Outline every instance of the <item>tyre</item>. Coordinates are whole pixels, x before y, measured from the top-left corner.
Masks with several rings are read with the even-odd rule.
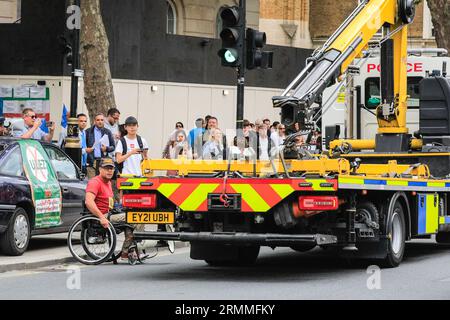
[[[31,228],[28,215],[26,211],[22,207],[17,207],[14,212],[7,230],[0,236],[0,247],[3,253],[7,255],[16,256],[22,255],[28,247],[31,235]]]
[[[303,244],[299,245],[289,247],[295,251],[300,252],[306,252],[311,250],[315,248],[316,246],[316,244]]]
[[[69,250],[74,258],[81,263],[88,265],[97,265],[109,260],[113,254],[116,247],[116,235],[115,230],[111,223],[108,229],[104,229],[100,224],[100,219],[94,216],[84,216],[76,221],[69,230],[68,235],[68,244]]]
[[[377,207],[371,202],[366,201],[368,202],[364,202],[358,203],[357,208],[356,215],[357,221],[363,223],[367,222],[367,220],[369,220],[373,223],[379,224],[379,213]]]
[[[387,254],[385,258],[380,261],[383,267],[391,268],[399,266],[402,260],[404,255],[406,234],[404,211],[403,206],[397,200],[394,205],[391,213],[387,215],[383,230],[388,237]]]
[[[237,252],[237,257],[234,259],[225,260],[221,260],[209,259],[205,260],[206,263],[211,266],[226,266],[233,267],[246,266],[253,265],[256,261],[259,255],[260,247],[258,246],[241,246],[236,248]]]

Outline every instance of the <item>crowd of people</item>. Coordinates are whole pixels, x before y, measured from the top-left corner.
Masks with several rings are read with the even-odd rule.
[[[221,160],[226,159],[229,157],[236,158],[240,156],[250,159],[263,160],[268,160],[276,155],[278,149],[283,144],[286,137],[286,126],[276,121],[272,123],[269,119],[257,120],[253,123],[247,120],[243,120],[243,133],[244,139],[243,143],[239,143],[237,137],[235,136],[231,145],[227,144],[227,135],[219,127],[219,123],[217,118],[213,116],[207,116],[204,118],[198,118],[195,122],[195,127],[188,132],[184,127],[183,122],[177,122],[173,131],[169,136],[163,151],[162,157],[166,159],[176,159],[182,156],[188,159]],[[297,137],[296,142],[298,145],[307,144],[315,150],[321,150],[321,136],[319,131],[313,131],[308,134]]]
[[[175,127],[169,136],[162,152],[162,159],[178,159],[182,157],[186,159],[203,160],[245,159],[266,160],[276,157],[278,150],[286,138],[286,129],[285,125],[276,121],[272,123],[269,119],[257,120],[253,123],[247,120],[243,120],[243,139],[239,141],[236,135],[232,141],[227,142],[228,133],[220,129],[219,121],[216,117],[209,115],[204,118],[196,119],[194,128],[187,130],[182,122],[176,122]],[[139,126],[138,120],[132,116],[126,118],[124,122],[120,125],[120,111],[116,108],[110,108],[106,114],[100,113],[96,114],[91,128],[87,128],[88,116],[82,113],[77,115],[82,152],[82,170],[90,179],[99,174],[99,162],[105,158],[111,158],[116,165],[115,178],[118,174],[142,176],[140,161],[148,158],[149,145],[145,139],[138,134]],[[22,115],[24,124],[23,129],[14,131],[15,137],[30,138],[51,142],[54,138],[55,124],[51,121],[46,134],[41,128],[41,120],[31,108],[25,108]],[[313,131],[308,134],[296,136],[296,145],[302,145],[306,144],[314,150],[321,150],[321,131]],[[67,134],[65,129],[61,131],[57,144],[64,149]]]

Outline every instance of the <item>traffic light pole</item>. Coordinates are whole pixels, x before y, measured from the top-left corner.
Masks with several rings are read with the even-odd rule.
[[[81,168],[81,157],[82,155],[81,144],[79,136],[79,132],[77,116],[78,94],[78,87],[79,77],[82,77],[82,72],[80,69],[80,57],[79,53],[80,41],[80,25],[75,24],[74,28],[70,30],[73,34],[72,52],[73,56],[72,68],[71,83],[70,116],[68,120],[67,133],[67,137],[65,141],[65,151],[77,165]],[[80,12],[80,0],[74,0],[72,5],[77,7],[79,10],[74,12]],[[81,20],[81,17],[77,18]]]
[[[238,68],[237,91],[237,111],[236,116],[237,114],[236,123],[236,128],[237,130],[241,129],[242,130],[243,129],[244,107],[244,102],[245,80],[245,69],[243,68]]]
[[[244,102],[245,79],[246,61],[246,54],[245,41],[243,41],[243,45],[239,54],[242,62],[237,69],[237,106],[236,119],[237,141],[239,147],[245,146],[245,142],[243,134]],[[242,25],[240,26],[241,30],[240,35],[245,37],[246,23],[246,0],[240,0],[239,6],[242,17]]]

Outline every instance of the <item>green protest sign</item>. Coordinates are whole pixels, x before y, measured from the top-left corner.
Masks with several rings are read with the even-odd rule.
[[[61,225],[61,218],[62,198],[60,186],[47,154],[40,143],[35,140],[20,140],[19,143],[21,151],[25,173],[31,185],[31,190],[35,211],[35,228],[46,228]]]

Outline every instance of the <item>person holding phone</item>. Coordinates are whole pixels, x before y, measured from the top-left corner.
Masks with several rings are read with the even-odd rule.
[[[149,147],[146,140],[137,134],[139,125],[137,119],[131,116],[125,120],[125,128],[127,135],[121,138],[118,142],[115,150],[116,160],[119,165],[119,172],[124,175],[142,176],[141,161],[148,158],[148,151]]]
[[[41,119],[37,118],[35,113],[33,109],[29,108],[25,108],[22,112],[24,123],[24,129],[20,130],[14,132],[14,135],[21,138],[28,139],[42,140],[43,141],[50,142],[52,141],[55,129],[55,125],[54,122],[49,122],[51,126],[48,126],[49,130],[48,134],[43,131],[40,127],[42,122]]]

